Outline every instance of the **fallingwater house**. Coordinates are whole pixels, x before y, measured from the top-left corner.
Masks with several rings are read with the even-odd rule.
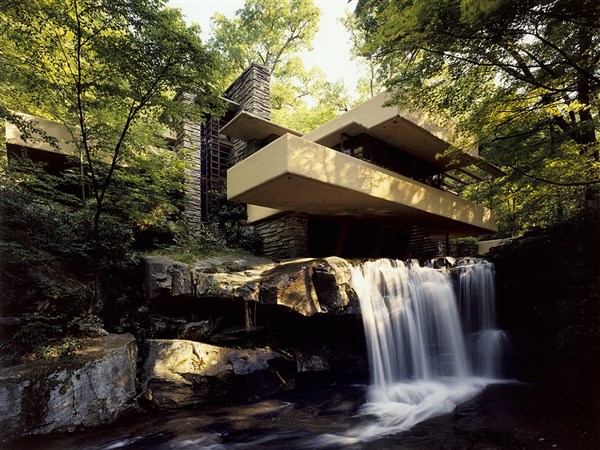
[[[192,222],[212,221],[217,208],[214,192],[223,189],[226,180],[228,200],[247,203],[248,220],[263,238],[265,255],[278,259],[310,256],[377,257],[429,257],[449,255],[449,238],[489,234],[497,231],[494,213],[489,209],[462,199],[451,191],[458,186],[486,180],[503,175],[499,169],[479,157],[476,148],[452,158],[439,157],[450,146],[448,132],[427,121],[425,116],[385,106],[386,94],[381,94],[304,135],[270,121],[269,72],[264,67],[253,64],[223,93],[229,110],[222,118],[209,117],[204,123],[184,123],[182,135],[170,137],[172,145],[189,147],[193,158],[187,191],[186,213]],[[40,119],[39,126],[49,135],[58,138],[59,149],[38,141],[23,141],[19,131],[9,123],[6,128],[8,157],[24,149],[35,160],[55,161],[77,153],[69,142],[67,131],[59,124]]]

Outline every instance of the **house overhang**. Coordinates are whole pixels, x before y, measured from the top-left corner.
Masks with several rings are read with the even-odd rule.
[[[29,149],[72,156],[77,154],[77,148],[73,141],[74,139],[68,128],[64,125],[60,123],[38,117],[25,114],[18,114],[22,119],[30,123],[33,130],[30,136],[26,139],[21,130],[15,125],[7,121],[5,123],[5,136],[7,146],[16,146]]]
[[[229,169],[227,173],[227,185],[228,199],[274,210],[295,211],[315,215],[363,218],[387,218],[399,223],[425,226],[457,236],[486,234],[497,231],[495,216],[491,210],[462,199],[451,193],[437,189],[302,138],[286,134]]]
[[[260,117],[246,111],[240,111],[234,118],[221,128],[220,132],[225,135],[248,142],[257,141],[261,142],[270,137],[279,137],[287,133],[293,134],[297,136],[302,134],[293,130]]]
[[[383,92],[303,136],[307,139],[328,147],[333,147],[341,143],[345,136],[355,136],[363,132],[432,164],[436,165],[443,169],[448,169],[454,166],[468,163],[468,156],[478,156],[478,148],[474,145],[460,152],[452,158],[440,157],[450,146],[455,139],[456,134],[456,125],[448,121],[441,126],[425,112],[416,112],[402,109],[398,106],[385,106],[390,97],[387,92]]]

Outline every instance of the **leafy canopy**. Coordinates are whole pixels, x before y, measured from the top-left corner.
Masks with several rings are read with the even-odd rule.
[[[511,224],[515,231],[561,218],[589,205],[589,201],[599,201],[596,192],[600,179],[598,160],[598,100],[600,84],[600,4],[593,0],[572,1],[560,0],[446,0],[435,2],[424,0],[360,0],[355,13],[366,38],[362,53],[379,61],[381,78],[395,95],[395,101],[445,114],[476,134],[482,154],[505,169],[510,176],[468,191],[493,206],[512,205],[508,209],[511,214],[521,214],[523,222]]]
[[[247,0],[243,8],[237,10],[235,18],[229,19],[218,13],[213,16],[213,37],[211,41],[226,57],[232,67],[232,71],[240,73],[251,63],[258,63],[268,68],[276,77],[287,71],[294,55],[311,48],[311,42],[318,29],[320,11],[311,0]]]
[[[303,132],[308,131],[336,116],[340,110],[346,108],[348,101],[348,95],[342,81],[332,82],[327,80],[325,74],[318,68],[306,69],[298,56],[301,52],[312,48],[312,40],[317,32],[321,12],[312,0],[247,0],[242,8],[237,11],[235,17],[230,19],[221,14],[216,14],[213,18],[213,35],[210,43],[223,54],[228,62],[226,79],[227,85],[251,63],[258,63],[268,68],[271,73],[271,94],[272,120],[278,123]]]
[[[215,108],[217,96],[216,80],[219,72],[219,61],[216,54],[201,42],[199,28],[185,24],[179,11],[165,7],[165,0],[33,0],[29,2],[3,3],[0,14],[0,59],[7,71],[0,75],[0,103],[5,111],[14,110],[39,115],[61,123],[67,128],[86,165],[82,170],[90,181],[93,204],[93,233],[95,240],[97,272],[99,268],[101,245],[99,232],[102,213],[112,202],[112,210],[128,210],[123,201],[128,198],[131,208],[137,207],[135,189],[124,192],[114,192],[114,180],[120,178],[119,187],[133,187],[144,178],[152,182],[174,178],[161,172],[170,166],[181,173],[176,158],[169,157],[164,133],[168,130],[176,130],[184,118],[200,121],[203,114]],[[177,101],[176,95],[183,92],[195,95],[195,102]]]

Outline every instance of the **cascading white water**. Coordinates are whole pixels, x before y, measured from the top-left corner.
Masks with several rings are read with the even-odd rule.
[[[494,272],[493,264],[484,260],[471,258],[460,261],[454,271],[458,304],[459,310],[461,315],[469,354],[474,375],[488,377],[500,377],[500,362],[502,349],[506,344],[506,334],[497,328],[496,319]]]
[[[495,329],[493,266],[485,261],[473,260],[458,268],[458,301],[450,271],[418,266],[418,262],[404,262],[383,259],[352,267],[352,282],[359,298],[369,355],[372,379],[363,413],[377,416],[377,420],[365,426],[358,427],[342,435],[328,435],[327,444],[347,444],[409,429],[418,423],[431,417],[453,411],[456,406],[478,394],[498,373],[499,350],[502,333]],[[470,340],[465,339],[465,328]]]
[[[419,267],[417,263],[410,263],[408,268],[402,261],[383,260],[366,262],[363,266],[352,268],[353,283],[359,298],[371,362],[372,384],[381,387],[402,380],[416,379],[425,380],[443,376],[463,377],[470,374],[465,345],[455,298],[448,272]]]

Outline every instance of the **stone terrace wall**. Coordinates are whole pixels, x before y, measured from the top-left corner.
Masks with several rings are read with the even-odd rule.
[[[308,239],[307,235],[308,225],[308,217],[306,214],[294,213],[287,213],[283,215],[256,225],[256,229],[263,240],[263,249],[266,256],[276,259],[282,259],[308,256]]]
[[[264,252],[266,256],[277,259],[282,259],[308,256],[308,217],[304,214],[289,213],[266,221],[255,227],[263,240]],[[225,93],[225,97],[240,104],[241,109],[264,119],[270,120],[270,74],[268,69],[257,64],[251,64],[232,84]],[[261,148],[259,142],[246,142],[234,139],[234,146],[231,153],[231,161],[232,165],[246,158]]]
[[[270,119],[270,73],[267,68],[253,63],[235,80],[225,93],[224,97],[238,103],[243,110],[265,119]],[[253,142],[246,142],[235,139],[233,149],[231,155],[231,165],[235,164],[256,151],[260,148]]]
[[[186,149],[189,153],[188,157],[191,163],[187,170],[188,180],[185,193],[185,215],[192,225],[197,225],[201,223],[201,213],[202,209],[201,200],[201,163],[202,159],[201,138],[201,124],[197,122],[193,122],[185,121],[177,138],[177,147]]]

